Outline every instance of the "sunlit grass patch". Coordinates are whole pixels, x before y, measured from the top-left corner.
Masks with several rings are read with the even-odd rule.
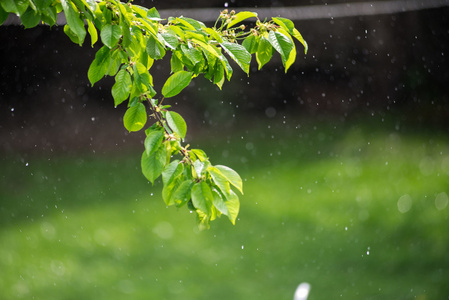
[[[240,216],[235,227],[224,220],[215,221],[210,231],[198,232],[193,215],[186,209],[166,208],[160,196],[160,182],[151,187],[139,172],[139,155],[123,156],[40,157],[24,159],[13,157],[3,161],[0,197],[0,299],[120,299],[129,298],[174,299],[291,299],[295,288],[302,280],[312,283],[311,299],[412,299],[419,297],[434,299],[445,297],[449,292],[446,283],[449,261],[447,257],[449,220],[448,194],[449,170],[449,139],[436,135],[406,134],[393,130],[368,131],[361,127],[338,128],[318,123],[269,134],[269,128],[252,128],[240,135],[229,135],[229,142],[211,141],[205,148],[215,163],[227,163],[241,173],[244,180],[244,193]]]

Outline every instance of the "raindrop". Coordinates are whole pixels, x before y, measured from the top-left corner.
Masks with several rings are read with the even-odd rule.
[[[28,161],[25,165],[25,166],[29,166],[29,165]]]
[[[224,4],[224,8],[225,6],[227,9],[228,5],[228,2],[225,2]]]
[[[407,194],[406,194],[402,196],[398,199],[397,205],[399,212],[404,213],[408,212],[411,209],[412,205],[412,201],[411,197]]]
[[[448,204],[449,201],[448,196],[444,191],[436,196],[435,202],[435,206],[438,210],[442,210],[446,208]]]
[[[242,251],[244,249],[244,245],[242,245],[241,247]]]

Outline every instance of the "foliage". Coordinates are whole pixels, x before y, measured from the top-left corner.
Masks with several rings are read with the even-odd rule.
[[[188,149],[189,145],[184,146],[182,142],[186,136],[187,126],[181,115],[168,109],[172,106],[163,104],[164,100],[175,96],[188,86],[193,78],[202,75],[221,89],[225,81],[231,78],[233,70],[227,56],[231,58],[248,76],[252,55],[255,54],[259,69],[272,58],[274,51],[279,53],[286,72],[296,59],[296,49],[293,38],[302,43],[307,53],[307,45],[292,21],[280,17],[267,21],[260,21],[254,12],[221,12],[213,27],[208,27],[200,21],[184,17],[171,17],[166,20],[162,19],[155,8],[148,9],[140,6],[113,0],[4,0],[0,6],[0,24],[5,21],[9,13],[17,14],[26,28],[34,27],[42,22],[51,26],[55,25],[58,13],[64,13],[67,23],[63,30],[74,43],[82,45],[89,32],[92,47],[101,39],[102,44],[88,70],[88,78],[93,85],[105,76],[115,76],[115,83],[112,88],[112,95],[116,106],[128,100],[128,107],[123,119],[125,128],[131,132],[142,130],[146,126],[148,114],[156,122],[146,129],[145,149],[141,159],[142,172],[152,184],[162,175],[163,188],[162,195],[166,204],[180,207],[187,205],[192,211],[196,211],[201,228],[208,228],[210,221],[223,214],[234,224],[239,211],[239,199],[233,188],[243,194],[242,181],[238,173],[226,166],[212,165],[207,155],[201,149]],[[170,50],[171,74],[162,87],[160,98],[156,98],[157,92],[153,85],[153,77],[149,71],[155,60],[163,59]],[[255,27],[248,29],[240,23],[250,18],[256,18]],[[179,153],[180,159],[172,158]]]

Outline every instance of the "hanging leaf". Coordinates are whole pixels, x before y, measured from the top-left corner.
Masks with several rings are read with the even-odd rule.
[[[192,72],[183,71],[179,71],[170,76],[165,83],[162,89],[162,93],[165,98],[169,98],[175,96],[181,92],[184,88],[188,86],[192,78]]]
[[[251,54],[253,54],[257,52],[258,48],[259,45],[258,40],[255,35],[251,34],[242,42],[242,46],[244,46],[247,51]]]
[[[185,121],[182,117],[182,116],[175,112],[171,111],[167,111],[166,115],[166,119],[169,126],[173,131],[174,132],[183,139],[184,139],[187,131],[187,126]]]
[[[142,103],[139,103],[135,105],[130,107],[129,107],[125,113],[124,117],[123,119],[125,128],[130,132],[133,132],[138,131],[143,128],[147,120],[147,115],[145,107]]]
[[[242,11],[234,15],[229,23],[227,24],[227,28],[230,28],[235,25],[249,18],[253,17],[257,18],[257,13],[253,12],[246,11]]]
[[[258,69],[260,70],[265,64],[271,60],[274,50],[270,42],[265,37],[261,36],[258,43],[258,46],[256,54],[256,60],[258,64]]]
[[[211,205],[213,201],[213,195],[211,190],[209,186],[206,182],[202,181],[203,182],[196,183],[192,188],[191,192],[192,202],[195,208],[199,210],[208,215],[211,213]]]
[[[116,107],[129,97],[130,92],[132,84],[132,82],[130,74],[124,69],[123,69],[119,71],[115,77],[115,83],[112,88],[112,95],[114,99],[114,103]]]
[[[38,25],[41,19],[41,16],[34,10],[30,7],[28,7],[28,8],[21,16],[21,21],[25,28],[30,28],[34,27]]]
[[[0,4],[6,12],[10,12],[20,16],[26,11],[29,5],[29,0],[2,0]]]
[[[211,176],[213,181],[219,188],[224,195],[229,194],[230,190],[230,185],[229,181],[226,176],[222,174],[222,172],[215,167],[210,167],[209,166],[208,171]]]
[[[179,207],[183,205],[189,201],[191,197],[191,191],[194,183],[190,180],[185,180],[179,185],[172,195],[171,199],[175,204],[178,208]]]
[[[161,130],[153,130],[148,133],[144,143],[145,149],[148,156],[152,155],[156,150],[158,150],[162,143],[164,136],[164,132]]]
[[[221,212],[224,215],[228,215],[228,209],[224,200],[223,199],[222,195],[214,188],[213,190],[212,188],[213,198],[213,204],[217,210]]]
[[[245,73],[249,74],[249,67],[251,59],[251,54],[241,45],[233,43],[228,42],[224,42],[220,44],[225,51],[241,68]]]
[[[220,165],[218,165],[214,167],[221,172],[221,173],[229,182],[231,184],[235,187],[243,194],[243,189],[242,180],[238,173],[232,169],[226,166]]]
[[[305,49],[304,51],[306,55],[308,50],[308,45],[306,41],[303,38],[300,32],[295,28],[293,31],[293,35],[296,39],[302,43]]]
[[[84,26],[84,22],[81,18],[79,12],[75,11],[72,5],[72,2],[67,0],[61,0],[61,5],[62,5],[67,22],[67,24],[75,35],[78,37],[79,43],[77,43],[81,46],[83,42],[86,35],[86,31]]]
[[[95,58],[91,64],[88,71],[88,75],[89,81],[90,81],[92,86],[103,77],[107,72],[108,71],[111,60],[110,49],[106,46],[104,46],[98,50],[95,56]]]
[[[100,35],[102,43],[110,48],[112,48],[117,45],[118,42],[121,36],[121,30],[119,25],[115,25],[107,24],[102,29]]]
[[[228,212],[227,216],[233,225],[235,225],[235,222],[239,213],[240,206],[240,202],[238,196],[231,190],[229,195],[226,195],[226,199],[225,204],[227,208]]]
[[[157,148],[159,149],[152,154],[147,156],[146,151],[143,152],[141,160],[141,164],[142,172],[147,179],[153,184],[156,179],[160,176],[165,166],[167,159],[167,151],[165,146]]]
[[[4,10],[1,4],[0,7],[0,25],[1,25],[5,22],[8,17],[9,13]]]
[[[163,33],[160,35],[164,38],[165,44],[166,46],[173,50],[176,49],[179,44],[179,42],[177,36],[173,34],[166,32],[168,33]]]
[[[268,39],[271,44],[276,51],[281,55],[282,63],[283,61],[284,67],[290,53],[294,46],[293,43],[288,37],[281,33],[274,31],[270,31],[269,34]]]
[[[148,90],[148,86],[150,85],[150,75],[147,69],[142,63],[138,62],[136,62],[133,66],[134,76],[135,82],[139,91],[144,92]]]
[[[98,34],[96,29],[92,21],[88,20],[87,21],[88,27],[88,31],[91,37],[91,47],[95,46],[94,45],[98,40]]]
[[[164,47],[161,44],[158,39],[157,39],[152,35],[150,35],[147,42],[146,47],[147,52],[149,56],[153,59],[157,60],[162,58],[164,57],[166,52],[165,51]]]
[[[293,34],[293,31],[295,27],[293,22],[290,20],[285,18],[279,17],[273,17],[272,20],[277,24],[283,28],[288,32],[291,34]]]

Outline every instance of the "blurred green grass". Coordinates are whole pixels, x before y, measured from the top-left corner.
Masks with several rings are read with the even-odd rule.
[[[449,296],[447,281],[449,270],[449,210],[447,206],[449,190],[449,138],[441,133],[397,130],[394,124],[384,124],[323,122],[278,119],[258,123],[241,131],[225,132],[216,127],[197,144],[209,154],[213,164],[226,164],[239,171],[243,178],[245,195],[241,197],[241,213],[235,227],[224,218],[213,222],[211,231],[198,232],[193,216],[185,209],[166,208],[160,197],[161,183],[152,187],[140,173],[139,153],[94,155],[90,154],[70,155],[45,154],[33,156],[8,155],[1,160],[0,204],[0,299],[292,299],[295,288],[301,282],[306,281],[312,284],[310,299],[443,299]]]

